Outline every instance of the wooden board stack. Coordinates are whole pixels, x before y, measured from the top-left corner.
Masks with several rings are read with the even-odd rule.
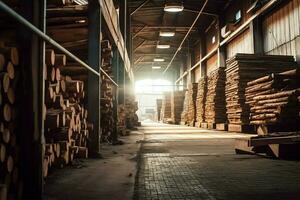
[[[162,102],[161,115],[162,121],[165,123],[170,123],[171,121],[171,92],[164,92],[164,97]]]
[[[188,120],[188,125],[190,126],[194,126],[196,121],[196,102],[198,86],[198,83],[193,83],[189,86],[189,90],[188,98],[189,96],[188,107],[188,112],[187,116]]]
[[[184,97],[183,106],[183,110],[181,114],[181,120],[180,124],[185,125],[186,125],[188,121],[188,116],[187,118],[188,112],[189,100],[188,96],[189,98],[188,93],[189,93],[187,89],[184,93],[185,93]]]
[[[223,123],[227,122],[226,121],[226,109],[225,104],[226,106],[225,97],[225,73],[224,68],[218,68],[210,73],[207,77],[207,93],[205,101],[205,121],[210,124]]]
[[[196,102],[196,106],[197,110],[196,117],[198,125],[199,128],[200,123],[205,122],[205,105],[207,90],[207,79],[206,77],[202,77],[199,81],[198,86],[197,97]]]
[[[102,132],[101,137],[101,141],[110,143],[113,142],[115,132],[116,128],[115,120],[113,115],[114,87],[110,79],[102,73],[101,74],[101,97],[100,101],[101,107],[100,109],[101,113],[101,128]],[[111,45],[109,41],[107,40],[103,40],[101,41],[102,55],[102,61],[101,66],[104,71],[111,77],[112,77],[112,60],[113,54]]]
[[[0,198],[16,198],[16,195],[22,195],[22,191],[20,189],[22,186],[22,178],[20,175],[20,154],[19,150],[20,146],[20,139],[18,138],[20,135],[19,125],[21,120],[19,115],[20,107],[22,100],[20,84],[21,83],[20,76],[21,71],[18,66],[19,64],[19,53],[17,48],[6,46],[0,46],[0,82],[1,80],[0,89],[1,87],[0,96],[1,115],[0,124],[0,131],[2,134],[0,142]]]
[[[269,56],[267,55],[263,56],[252,54],[237,54],[232,58],[228,59],[226,62],[226,104],[228,121],[233,127],[237,125],[241,127],[233,131],[243,131],[242,125],[246,127],[249,123],[249,112],[250,114],[249,106],[245,104],[245,89],[248,82],[257,78],[265,75],[269,73],[275,73],[285,71],[294,68],[296,64],[292,56]]]
[[[160,121],[161,121],[161,113],[162,103],[162,99],[158,99],[156,100],[157,112],[157,120]]]
[[[187,86],[189,87],[185,93],[183,107],[183,111],[181,115],[181,124],[186,124],[190,126],[194,126],[195,125],[196,117],[196,103],[197,93],[198,83],[193,83]]]
[[[184,91],[173,91],[171,97],[171,115],[172,123],[177,124],[179,124],[181,119],[181,115],[183,108],[184,95]]]
[[[123,104],[119,104],[118,107],[118,122],[117,120],[118,131],[119,135],[123,135],[122,136],[126,135],[126,113],[125,106]]]
[[[44,109],[45,137],[46,140],[44,162],[43,166],[44,168],[44,176],[46,177],[49,169],[54,166],[58,167],[62,167],[72,162],[74,158],[87,158],[88,156],[87,142],[89,133],[93,129],[93,125],[87,122],[88,113],[84,106],[84,99],[85,95],[84,88],[84,82],[80,80],[75,80],[70,76],[65,76],[60,74],[60,70],[66,66],[66,56],[62,54],[55,54],[54,50],[48,49],[46,52],[46,57],[45,84],[45,105]]]
[[[136,113],[138,109],[138,103],[139,102],[135,101],[135,96],[133,94],[127,93],[125,101],[125,105],[126,119],[126,124],[127,128],[132,129],[139,125],[138,117]]]
[[[269,134],[268,127],[275,127],[279,130],[273,130],[276,131],[293,131],[300,130],[299,127],[300,118],[299,114],[300,110],[300,70],[297,69],[292,70],[280,73],[275,73],[268,75],[247,83],[246,94],[246,102],[250,108],[250,124],[261,126],[263,126],[266,128],[260,128],[258,132],[260,134]]]

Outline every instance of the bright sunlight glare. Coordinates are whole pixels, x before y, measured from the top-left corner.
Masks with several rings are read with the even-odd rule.
[[[170,81],[166,80],[158,79],[154,80],[150,79],[145,79],[147,80],[141,80],[136,82],[135,85],[135,93],[146,93],[150,94],[153,93],[157,94],[157,93],[161,94],[162,92],[171,91],[172,91],[172,84]]]

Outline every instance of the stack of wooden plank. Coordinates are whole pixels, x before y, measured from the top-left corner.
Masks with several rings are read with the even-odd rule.
[[[300,99],[300,69],[295,69],[280,73],[273,73],[255,80],[247,83],[246,94],[246,102],[250,109],[250,123],[256,125],[262,126],[275,125],[280,129],[275,131],[287,131],[293,129],[300,130],[299,127],[300,118],[299,114],[300,110],[300,104],[298,99]],[[267,134],[270,132],[257,132],[263,134]]]
[[[218,68],[210,73],[207,77],[207,93],[205,101],[205,121],[210,124],[221,123],[225,123],[226,121],[226,109],[225,104],[226,106],[225,97],[225,73],[224,68]]]
[[[157,118],[155,118],[159,121],[161,121],[161,113],[162,103],[162,99],[158,99],[156,100],[157,112],[156,110],[157,114],[156,113]]]
[[[179,122],[183,125],[186,125],[188,121],[188,116],[187,118],[188,113],[189,99],[189,95],[188,95],[189,93],[187,89],[185,92],[183,104],[183,110],[181,114],[181,122]]]
[[[194,126],[196,121],[196,101],[197,95],[198,83],[191,83],[193,84],[189,84],[188,87],[187,91],[185,92],[183,106],[183,110],[181,114],[181,124],[186,124],[190,126]]]
[[[65,76],[60,74],[60,70],[66,66],[66,56],[62,54],[55,54],[54,50],[48,49],[46,52],[46,60],[47,70],[45,70],[45,106],[44,110],[45,114],[44,118],[45,122],[45,138],[46,140],[44,162],[43,166],[44,168],[44,175],[46,178],[48,170],[53,166],[62,167],[70,163],[75,158],[87,158],[88,154],[87,143],[89,132],[92,131],[93,125],[87,122],[88,113],[84,106],[84,99],[85,95],[84,90],[84,82],[80,80],[75,80],[70,76]]]
[[[163,122],[166,123],[170,123],[172,121],[171,118],[171,92],[164,92],[161,111],[161,117]]]
[[[198,86],[198,83],[193,83],[189,85],[188,90],[188,102],[187,119],[187,124],[190,126],[194,126],[196,121],[196,102]]]
[[[243,131],[250,128],[248,127],[249,121],[249,112],[250,114],[249,106],[245,104],[245,90],[247,82],[270,73],[276,73],[280,72],[294,68],[296,64],[292,56],[270,56],[266,55],[264,56],[252,54],[235,54],[237,55],[231,58],[226,61],[226,103],[228,122],[232,125],[229,125],[229,131],[231,126],[233,131]]]
[[[196,106],[197,110],[196,117],[198,125],[199,127],[200,125],[200,123],[205,122],[205,105],[207,90],[207,79],[206,77],[202,77],[199,81],[198,85],[198,89],[196,102]]]
[[[179,124],[181,119],[181,114],[183,110],[184,92],[185,91],[173,91],[171,97],[171,113],[172,123],[177,124]]]
[[[114,119],[114,113],[113,115],[114,109],[113,99],[114,97],[114,86],[110,79],[102,73],[101,74],[101,97],[100,102],[101,108],[100,106],[101,116],[101,131],[102,129],[101,140],[102,142],[113,143],[116,139],[115,134],[117,134],[116,131],[116,120],[118,119]],[[104,71],[111,77],[112,77],[112,60],[113,54],[111,45],[109,41],[110,40],[102,40],[101,43],[102,53],[101,51],[102,57],[102,61],[101,66]]]
[[[119,104],[118,107],[118,122],[117,120],[118,131],[119,135],[126,135],[126,112],[124,104]]]
[[[139,102],[135,101],[135,98],[134,94],[127,93],[125,103],[126,122],[126,127],[130,129],[136,128],[135,127],[140,125],[138,117],[136,113],[138,109],[138,103]]]

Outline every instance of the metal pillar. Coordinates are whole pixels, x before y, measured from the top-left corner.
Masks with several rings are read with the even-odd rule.
[[[18,35],[18,44],[20,44],[20,66],[22,77],[20,87],[22,88],[23,94],[20,109],[20,129],[18,130],[20,133],[20,150],[21,176],[23,180],[24,191],[23,194],[23,199],[42,199],[43,189],[43,161],[44,127],[43,116],[44,94],[44,75],[43,71],[44,65],[45,43],[24,26],[19,26]],[[45,1],[25,0],[21,2],[21,15],[42,31],[45,32],[45,15],[46,9]]]
[[[90,133],[90,139],[88,147],[89,147],[89,152],[91,156],[96,157],[100,155],[100,139],[101,135],[100,118],[100,99],[101,89],[100,85],[101,81],[101,77],[95,76],[92,72],[88,71],[88,111],[89,121],[93,123],[94,129],[92,133]],[[101,31],[101,11],[99,2],[96,0],[90,0],[88,7],[88,14],[89,22],[88,29],[89,27],[88,38],[88,63],[95,71],[100,72],[101,60],[101,43],[100,39]]]

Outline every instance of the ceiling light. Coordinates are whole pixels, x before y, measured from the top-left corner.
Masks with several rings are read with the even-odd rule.
[[[154,58],[154,62],[164,62],[165,60],[166,59],[160,58]]]
[[[158,44],[157,47],[159,49],[166,49],[170,48],[170,45],[164,44]]]
[[[74,0],[75,3],[79,5],[87,5],[88,3],[88,1],[86,0]]]
[[[164,9],[165,12],[182,12],[184,10],[184,6],[180,3],[166,3]]]
[[[175,36],[175,32],[164,32],[162,31],[158,34],[162,37],[171,37]]]
[[[78,20],[75,22],[81,24],[86,22],[86,20]]]
[[[152,66],[152,69],[161,69],[161,66]]]

